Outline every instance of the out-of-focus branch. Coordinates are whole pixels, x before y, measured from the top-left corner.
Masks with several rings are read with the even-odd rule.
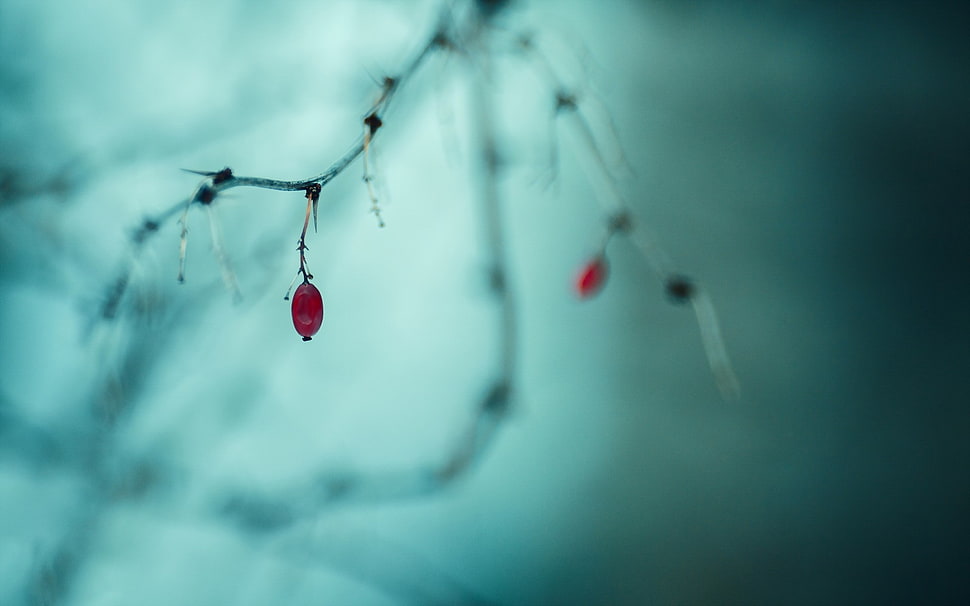
[[[393,543],[357,529],[347,536],[342,533],[328,533],[324,536],[307,537],[307,533],[302,527],[295,532],[283,536],[271,543],[269,550],[302,566],[322,565],[363,582],[397,600],[412,604],[451,606],[487,606],[493,603],[480,595],[471,587],[450,576],[419,555]]]
[[[560,79],[551,63],[529,37],[521,37],[519,47],[531,57],[539,74],[555,92],[553,111],[553,127],[560,116],[566,115],[589,157],[585,165],[593,167],[590,176],[597,179],[608,194],[596,197],[605,212],[605,227],[600,246],[594,256],[602,264],[609,243],[614,235],[626,235],[646,262],[651,271],[661,280],[665,291],[673,303],[691,303],[701,333],[702,343],[712,373],[723,399],[734,400],[739,397],[740,384],[734,372],[724,344],[717,315],[709,295],[694,282],[678,273],[673,262],[647,227],[633,219],[633,213],[580,105],[580,98]],[[551,154],[554,163],[558,161],[558,151]],[[615,135],[615,128],[610,120],[610,130]],[[551,143],[555,149],[556,142],[554,137]]]
[[[453,448],[442,461],[413,469],[370,472],[347,470],[325,470],[297,486],[274,490],[272,496],[257,493],[250,489],[228,488],[215,494],[216,510],[237,525],[251,532],[261,533],[278,531],[305,519],[320,515],[335,507],[393,502],[422,497],[443,491],[461,478],[482,460],[509,411],[509,389],[505,383],[496,383],[484,394]]]

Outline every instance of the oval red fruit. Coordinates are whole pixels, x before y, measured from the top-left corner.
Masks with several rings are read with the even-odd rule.
[[[291,311],[293,323],[297,333],[302,336],[304,341],[309,341],[318,331],[322,325],[324,313],[324,303],[320,292],[314,285],[308,282],[304,282],[296,290],[292,298]]]
[[[598,256],[587,263],[581,270],[577,276],[575,283],[575,290],[580,298],[588,298],[598,293],[605,282],[608,272],[607,264],[604,256]]]

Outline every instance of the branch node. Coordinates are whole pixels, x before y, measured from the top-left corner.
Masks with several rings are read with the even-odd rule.
[[[149,236],[160,228],[160,224],[156,221],[147,217],[143,222],[141,226],[137,229],[132,238],[135,245],[141,245]]]
[[[216,196],[216,191],[210,187],[202,184],[198,190],[193,201],[196,201],[203,205],[210,205],[214,200]]]
[[[559,89],[556,93],[555,98],[555,109],[556,113],[563,111],[572,111],[577,109],[577,104],[578,104],[576,96],[567,90],[563,89]]]
[[[510,396],[511,389],[507,381],[502,380],[496,383],[489,392],[483,401],[482,406],[482,411],[501,417],[509,410]]]
[[[683,304],[689,302],[696,292],[696,288],[691,279],[683,275],[671,275],[665,282],[665,289],[668,296],[674,304]]]
[[[375,111],[369,114],[363,121],[365,125],[369,127],[369,132],[372,137],[376,132],[383,124],[382,120]]]
[[[217,186],[232,179],[233,177],[233,173],[229,167],[226,167],[220,171],[219,171],[212,175],[212,181],[213,185]]]
[[[608,228],[611,233],[627,233],[632,229],[633,225],[632,217],[629,212],[624,209],[612,215],[609,219]]]
[[[439,30],[433,37],[431,41],[431,47],[443,50],[453,50],[455,46],[448,34],[443,30]]]

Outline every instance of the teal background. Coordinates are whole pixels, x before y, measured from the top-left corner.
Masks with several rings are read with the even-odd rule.
[[[434,2],[34,2],[2,0],[0,18],[0,603],[131,604],[450,604],[830,604],[963,603],[969,596],[968,361],[967,17],[957,8],[890,3],[538,1],[513,5],[498,17],[497,47],[529,30],[567,83],[582,90],[594,132],[610,141],[597,96],[608,107],[632,171],[618,173],[634,212],[676,262],[711,293],[743,388],[738,403],[719,399],[690,312],[670,305],[632,246],[620,239],[610,245],[611,276],[606,290],[590,303],[574,300],[569,281],[597,244],[603,213],[580,139],[559,124],[560,180],[546,189],[551,92],[520,55],[499,53],[493,90],[505,168],[501,184],[512,283],[519,297],[521,357],[514,411],[470,473],[441,493],[403,501],[327,508],[277,533],[242,530],[218,509],[225,495],[240,488],[287,499],[287,488],[336,469],[368,475],[438,465],[459,440],[496,366],[494,310],[486,289],[467,63],[453,57],[426,64],[396,99],[374,148],[386,228],[376,228],[357,164],[325,188],[308,261],[327,304],[324,327],[310,344],[294,335],[283,293],[293,274],[304,203],[301,195],[236,188],[215,205],[244,300],[235,306],[221,283],[202,211],[191,212],[186,285],[176,285],[179,228],[171,221],[145,246],[117,321],[94,320],[109,285],[128,258],[130,233],[140,220],[191,194],[198,179],[177,169],[234,169],[238,174],[295,178],[317,173],[349,148],[384,73],[393,73],[421,44],[438,16]]]

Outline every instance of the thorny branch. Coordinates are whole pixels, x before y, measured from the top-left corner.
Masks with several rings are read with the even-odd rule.
[[[179,211],[183,211],[180,220],[181,226],[178,281],[183,283],[185,274],[184,270],[187,242],[187,215],[193,205],[211,206],[220,193],[238,187],[250,187],[282,191],[309,191],[315,188],[321,189],[350,166],[366,150],[378,129],[372,126],[387,109],[397,92],[411,78],[434,51],[443,47],[447,35],[439,27],[397,77],[385,77],[381,95],[368,111],[365,120],[369,128],[367,134],[361,134],[346,153],[320,174],[298,180],[282,180],[258,177],[236,176],[229,167],[213,172],[189,171],[206,177],[190,197],[177,203],[158,214],[145,219],[132,238],[132,258],[137,257],[146,241]],[[114,318],[129,284],[131,268],[130,263],[123,270],[112,286],[101,307],[100,318],[107,320]],[[223,274],[228,285],[235,284],[231,272],[223,262]],[[316,213],[319,189],[313,207],[314,226],[316,227]]]

